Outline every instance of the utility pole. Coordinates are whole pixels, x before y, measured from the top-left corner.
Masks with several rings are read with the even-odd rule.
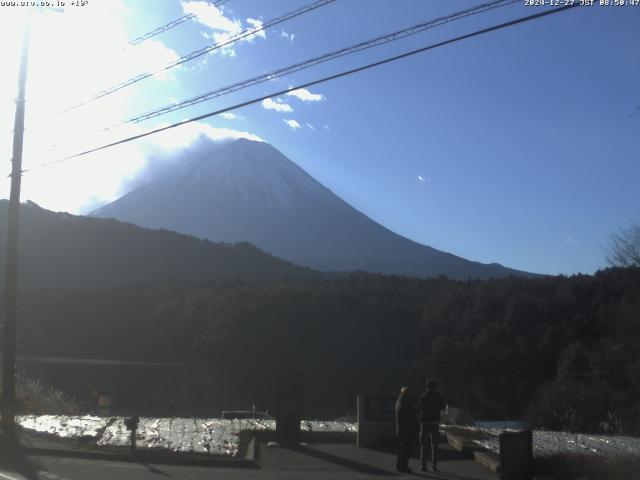
[[[19,73],[19,87],[15,113],[11,181],[8,218],[6,261],[4,337],[3,366],[2,419],[2,429],[4,440],[8,443],[15,443],[15,374],[16,340],[17,294],[18,240],[18,227],[21,183],[25,109],[25,94],[28,62],[30,27],[30,14],[27,13],[24,30]]]

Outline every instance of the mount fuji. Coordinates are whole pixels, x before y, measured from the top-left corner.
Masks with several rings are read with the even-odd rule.
[[[358,270],[378,273],[428,277],[442,274],[455,279],[478,278],[482,279],[531,274],[507,268],[497,263],[485,264],[472,261],[423,245],[390,231],[351,206],[317,181],[268,143],[239,139],[225,144],[198,158],[191,158],[161,177],[133,190],[119,199],[92,212],[91,216],[116,219],[149,228],[166,229],[217,242],[234,242],[247,241],[276,256],[297,264],[327,271],[341,271]]]

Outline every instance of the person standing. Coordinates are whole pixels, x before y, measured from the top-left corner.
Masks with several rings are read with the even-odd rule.
[[[417,406],[420,424],[420,439],[421,449],[420,453],[421,461],[421,471],[427,471],[426,467],[428,459],[427,455],[429,451],[433,471],[437,471],[438,453],[438,446],[440,430],[441,411],[446,409],[447,406],[443,398],[437,391],[437,383],[434,379],[426,381],[426,389],[419,398]]]
[[[396,413],[396,433],[398,437],[398,452],[396,465],[396,469],[401,472],[409,472],[413,471],[409,467],[409,459],[414,440],[416,436],[416,430],[417,420],[413,397],[411,389],[405,386],[401,390],[395,407]]]

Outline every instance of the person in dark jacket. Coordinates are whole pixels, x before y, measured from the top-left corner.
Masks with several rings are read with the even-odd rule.
[[[446,409],[447,406],[442,396],[436,391],[438,383],[434,380],[428,380],[426,383],[426,389],[419,398],[417,406],[420,424],[420,439],[421,449],[420,453],[421,461],[421,470],[425,472],[428,459],[428,452],[432,463],[432,467],[433,471],[437,471],[439,434],[441,415],[441,411]]]
[[[396,405],[396,433],[398,437],[398,453],[396,465],[397,470],[403,472],[412,472],[408,464],[411,451],[416,434],[417,419],[412,392],[410,388],[405,386],[401,390]]]

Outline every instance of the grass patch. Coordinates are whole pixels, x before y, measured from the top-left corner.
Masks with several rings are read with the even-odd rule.
[[[18,375],[16,382],[16,413],[21,414],[39,414],[62,415],[73,415],[78,414],[79,410],[78,402],[73,398],[54,388],[43,385],[38,379],[27,377],[23,375]]]

